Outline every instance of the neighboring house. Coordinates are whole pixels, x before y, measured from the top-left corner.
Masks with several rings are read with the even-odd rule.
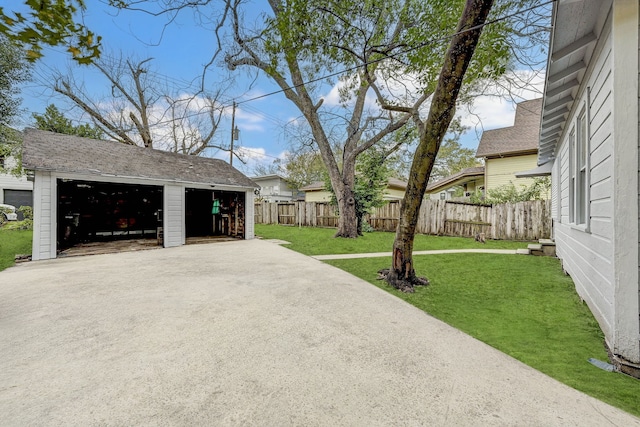
[[[21,206],[33,206],[32,197],[33,183],[27,179],[27,175],[16,176],[12,174],[0,172],[0,204],[7,204],[12,205],[18,208]],[[14,158],[10,157],[5,158],[0,156],[0,167],[8,169],[15,167],[16,162]]]
[[[638,0],[601,0],[563,1],[554,2],[552,33],[546,77],[543,114],[539,139],[538,165],[551,165],[552,179],[552,212],[557,253],[566,272],[571,275],[579,295],[588,305],[603,330],[608,348],[623,371],[640,376],[640,342],[639,205],[640,199],[639,124],[639,39],[640,13]]]
[[[260,191],[259,198],[267,202],[285,202],[292,201],[294,197],[293,192],[284,178],[276,174],[270,174],[261,176],[251,177],[251,180],[260,186]]]
[[[481,166],[477,167],[466,168],[461,171],[444,178],[428,185],[426,190],[426,194],[432,200],[451,200],[458,189],[462,189],[462,197],[469,197],[476,191],[484,192],[485,168]]]
[[[323,181],[318,181],[311,184],[300,189],[305,195],[304,200],[307,202],[327,202],[331,200],[331,193],[325,189],[325,185]],[[404,196],[406,190],[407,182],[394,178],[389,178],[387,186],[384,190],[383,195],[383,200],[401,200]]]
[[[160,236],[164,247],[184,245],[187,237],[195,237],[220,235],[250,239],[254,237],[254,191],[259,187],[241,173],[222,160],[183,155],[107,141],[102,141],[30,129],[24,133],[23,168],[34,171],[34,226],[32,255],[34,260],[55,258],[58,251],[79,242],[129,239]]]
[[[529,187],[533,182],[533,178],[519,178],[515,175],[519,172],[537,167],[538,140],[542,102],[542,98],[517,103],[514,126],[484,131],[483,133],[475,157],[484,159],[485,171],[484,183],[485,191],[489,191],[507,185],[511,182],[517,187]]]

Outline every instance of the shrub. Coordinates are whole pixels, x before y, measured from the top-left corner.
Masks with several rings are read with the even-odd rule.
[[[3,228],[7,230],[33,230],[33,208],[28,206],[21,206],[16,210],[22,213],[24,219],[21,221],[8,221],[4,224]],[[5,218],[2,216],[3,220]]]
[[[24,219],[27,220],[25,219],[33,220],[33,208],[29,206],[20,206],[17,210],[22,213]]]
[[[488,191],[484,195],[480,192],[475,192],[470,199],[472,203],[492,204],[513,203],[532,200],[543,200],[548,194],[551,187],[551,182],[549,177],[541,177],[539,178],[534,178],[534,182],[530,185],[517,187],[511,182],[507,184]]]

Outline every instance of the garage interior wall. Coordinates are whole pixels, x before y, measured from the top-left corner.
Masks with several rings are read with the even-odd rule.
[[[246,199],[244,192],[188,188],[185,190],[186,200],[185,207],[186,237],[208,237],[225,236],[241,238],[245,238],[245,229],[246,215],[245,211]]]
[[[162,196],[163,190],[162,186],[75,180],[57,179],[57,232],[58,250],[65,249],[80,243],[134,239],[157,239],[158,228],[161,224]]]

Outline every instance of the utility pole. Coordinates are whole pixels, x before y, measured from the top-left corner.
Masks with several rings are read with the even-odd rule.
[[[233,105],[232,113],[231,132],[230,154],[230,164],[232,167],[233,161],[234,140],[237,140],[238,136],[237,135],[237,131],[235,127],[235,119],[236,103],[234,100]]]

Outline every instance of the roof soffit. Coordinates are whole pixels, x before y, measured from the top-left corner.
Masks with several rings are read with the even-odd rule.
[[[598,22],[602,10],[611,6],[611,0],[559,0],[553,6],[552,32],[546,76],[544,104],[540,131],[541,137],[538,164],[544,164],[554,157],[555,147],[561,135],[560,131],[555,138],[548,138],[553,128],[558,128],[558,118],[566,119],[566,113],[571,111],[580,84],[584,78],[585,71],[588,67],[594,52],[597,40],[602,28],[602,22]],[[559,124],[564,130],[565,126],[563,122]]]

